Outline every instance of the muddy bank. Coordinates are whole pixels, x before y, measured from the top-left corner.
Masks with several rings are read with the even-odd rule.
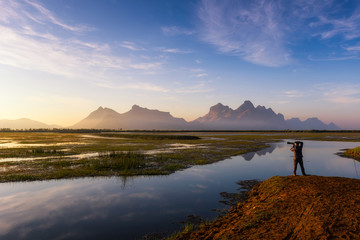
[[[254,187],[250,193],[247,200],[232,207],[227,215],[221,217],[210,223],[201,226],[199,230],[192,232],[184,232],[175,239],[360,239],[360,180],[354,179],[335,177],[305,176],[307,177],[299,176],[280,177],[276,176],[269,179]]]

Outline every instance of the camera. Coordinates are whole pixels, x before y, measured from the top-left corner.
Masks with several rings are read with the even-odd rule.
[[[291,144],[294,145],[294,142],[287,142],[287,144]]]

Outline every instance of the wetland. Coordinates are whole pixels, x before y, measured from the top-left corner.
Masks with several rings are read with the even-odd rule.
[[[141,239],[145,234],[154,232],[168,234],[181,228],[188,216],[200,216],[206,219],[213,219],[229,207],[221,203],[223,199],[220,193],[240,191],[237,181],[255,179],[262,181],[275,175],[286,176],[292,174],[292,154],[286,140],[304,140],[304,162],[307,173],[314,175],[359,178],[359,162],[351,158],[343,158],[337,153],[360,146],[360,133],[353,132],[191,132],[79,133],[20,133],[0,133],[1,182],[0,187],[0,213],[1,217],[0,238],[5,239]]]

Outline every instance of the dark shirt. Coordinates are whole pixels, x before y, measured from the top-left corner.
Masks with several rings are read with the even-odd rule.
[[[295,152],[294,153],[294,158],[299,158],[303,157],[302,150],[303,146],[303,142],[298,141],[297,143],[296,141],[297,145],[294,144],[292,148],[291,147],[291,151]]]

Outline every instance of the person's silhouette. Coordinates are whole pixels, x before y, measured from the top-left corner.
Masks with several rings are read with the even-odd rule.
[[[299,164],[301,168],[302,173],[305,177],[306,175],[303,162],[303,157],[302,150],[304,143],[300,141],[295,141],[294,143],[288,142],[288,144],[293,144],[292,148],[290,150],[294,152],[294,163],[293,176],[296,176],[297,166]]]

